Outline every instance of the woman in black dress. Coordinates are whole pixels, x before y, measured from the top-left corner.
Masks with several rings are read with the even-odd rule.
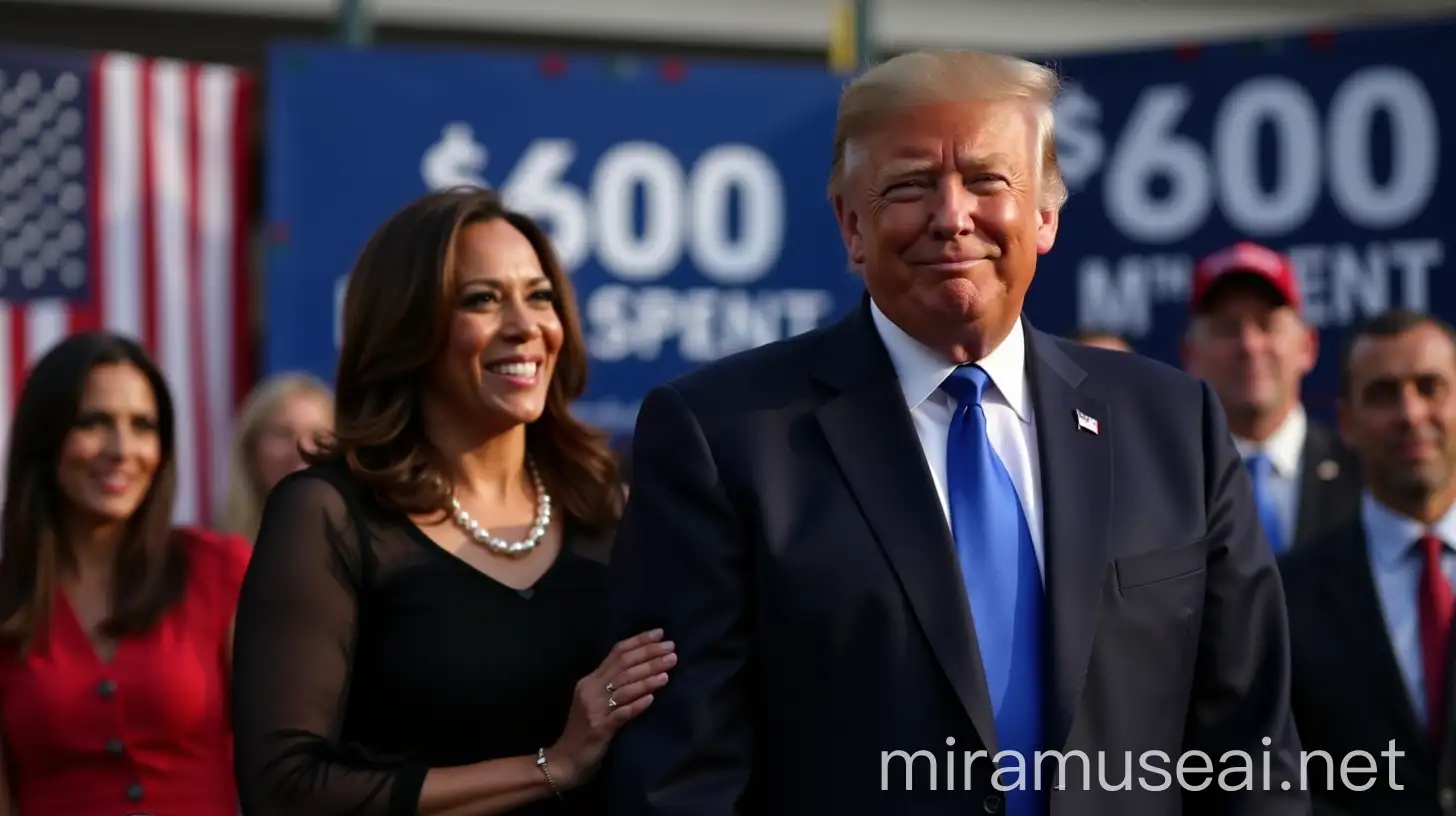
[[[336,381],[336,427],[332,443],[311,456],[312,466],[281,481],[268,500],[237,613],[233,681],[237,773],[244,813],[260,816],[471,816],[502,813],[593,814],[603,812],[593,775],[615,730],[649,706],[674,663],[672,644],[653,631],[614,645],[603,643],[605,561],[623,498],[606,441],[570,416],[569,404],[584,388],[587,356],[569,284],[543,230],[483,189],[460,189],[430,195],[401,210],[373,237],[352,273],[344,307],[344,333]]]

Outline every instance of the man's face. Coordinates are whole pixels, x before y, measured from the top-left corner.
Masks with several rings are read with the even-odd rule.
[[[863,272],[867,289],[882,311],[909,334],[934,349],[988,349],[1003,338],[1017,320],[1039,256],[1052,249],[1057,227],[1057,211],[1039,209],[1039,143],[1032,108],[1020,102],[961,102],[907,109],[890,117],[858,143],[847,164],[842,194],[835,197],[836,215],[851,259]]]
[[[1392,337],[1364,337],[1354,343],[1349,362],[1349,387],[1339,407],[1340,430],[1346,444],[1359,455],[1370,483],[1381,495],[1417,500],[1448,490],[1456,467],[1456,400],[1451,397],[1456,382],[1456,347],[1442,330],[1432,325],[1420,325]]]
[[[1243,415],[1268,415],[1288,408],[1298,401],[1301,381],[1314,366],[1318,343],[1314,331],[1302,321],[1295,309],[1279,300],[1264,282],[1222,282],[1223,291],[1217,293],[1205,312],[1194,319],[1184,347],[1184,363],[1189,375],[1209,382],[1227,413]]]

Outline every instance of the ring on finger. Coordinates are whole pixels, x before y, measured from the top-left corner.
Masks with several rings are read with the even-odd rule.
[[[612,697],[609,696],[608,701],[608,707],[609,711],[615,711],[619,707],[619,703]]]
[[[616,685],[610,681],[606,686],[606,690],[608,695],[612,695],[617,689]]]

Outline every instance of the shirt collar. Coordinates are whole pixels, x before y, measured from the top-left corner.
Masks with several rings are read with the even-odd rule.
[[[941,385],[957,365],[946,360],[910,336],[888,318],[872,300],[871,305],[872,318],[891,360],[908,406],[912,410],[937,393]],[[986,371],[995,389],[1023,423],[1031,422],[1031,409],[1026,381],[1026,342],[1022,322],[1019,317],[1005,340],[977,364]]]
[[[1366,535],[1367,543],[1376,561],[1384,567],[1392,567],[1409,555],[1413,544],[1423,535],[1429,531],[1446,543],[1447,547],[1456,546],[1456,505],[1449,510],[1429,528],[1417,521],[1401,514],[1377,500],[1367,489],[1362,495],[1361,516]]]
[[[1237,437],[1233,438],[1241,457],[1245,458],[1262,452],[1270,461],[1275,473],[1284,478],[1292,478],[1298,469],[1302,455],[1308,424],[1307,414],[1301,405],[1297,405],[1263,444]]]

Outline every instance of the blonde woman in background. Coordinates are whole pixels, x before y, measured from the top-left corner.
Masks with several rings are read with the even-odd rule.
[[[331,433],[333,426],[333,395],[328,386],[314,376],[303,373],[284,373],[271,378],[257,386],[244,402],[237,421],[229,478],[229,490],[223,514],[224,530],[246,536],[251,541],[257,532],[265,499],[272,487],[285,476],[304,467],[301,450],[313,450],[320,435]]]

